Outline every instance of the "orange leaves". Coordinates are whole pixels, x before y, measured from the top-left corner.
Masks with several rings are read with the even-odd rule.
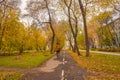
[[[89,75],[88,80],[119,80],[120,78],[120,68],[119,70],[120,63],[118,62],[119,58],[118,56],[105,55],[103,54],[92,53],[90,57],[78,56],[76,56],[78,55],[72,52],[70,50],[69,53],[78,64],[80,66],[86,69],[88,69],[86,70],[96,75],[99,75],[97,76],[90,76]],[[83,54],[82,52],[81,54]]]
[[[0,80],[19,80],[22,75],[23,77],[23,74],[17,72],[9,71],[0,71]]]
[[[0,74],[0,80],[4,80],[6,76],[14,75],[16,73],[14,72],[1,71]]]

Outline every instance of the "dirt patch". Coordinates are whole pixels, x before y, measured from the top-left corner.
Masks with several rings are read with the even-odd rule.
[[[12,60],[22,60],[25,59],[21,56],[17,56]]]

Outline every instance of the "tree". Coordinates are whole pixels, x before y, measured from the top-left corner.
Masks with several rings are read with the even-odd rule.
[[[16,17],[18,20],[18,14],[16,13],[16,9],[14,8],[18,8],[18,5],[17,6],[13,5],[13,3],[14,1],[14,4],[19,4],[20,2],[21,1],[16,1],[15,3],[15,0],[9,0],[11,1],[6,0],[2,0],[0,3],[0,51],[3,49],[1,48],[5,46],[3,46],[4,44],[4,37],[8,34],[6,32],[8,31],[6,31],[8,27],[9,29],[9,25],[12,25],[10,23],[13,19],[14,21]]]
[[[5,23],[7,23],[8,19],[9,14],[10,16],[11,11],[13,11],[13,8],[12,10],[10,6],[9,8],[7,1],[3,0],[0,5],[0,52],[2,47],[3,42],[3,38],[5,34],[5,31],[6,27]]]
[[[52,53],[53,52],[53,48],[54,44],[55,34],[52,23],[52,15],[50,7],[50,2],[52,1],[48,0],[42,0],[44,1],[39,0],[37,1],[30,1],[28,4],[29,16],[33,18],[34,22],[37,26],[41,26],[42,23],[45,27],[46,23],[47,25],[48,23],[52,33],[51,42],[51,47],[50,52]],[[42,16],[45,15],[44,17]],[[32,8],[31,6],[32,4]]]
[[[68,15],[68,22],[69,22],[69,26],[74,40],[74,48],[73,49],[74,52],[77,52],[78,55],[80,55],[79,49],[77,44],[77,34],[78,34],[78,18],[77,18],[77,15],[75,10],[77,9],[75,8],[75,2],[74,2],[74,7],[73,7],[74,9],[72,9],[72,2],[74,1],[70,0],[68,3],[66,0],[64,0],[64,3],[66,6],[67,7],[67,12],[69,13],[67,15]],[[73,13],[73,18],[71,17],[71,15]],[[71,42],[71,39],[68,40]],[[72,44],[71,43],[70,44],[72,46]],[[72,13],[71,12],[72,11]],[[72,20],[72,19],[74,19]],[[73,27],[75,27],[73,28]],[[73,24],[72,24],[73,23]]]
[[[85,45],[84,32],[82,30],[78,35],[77,42],[78,40],[78,45],[80,49],[85,49]]]
[[[46,4],[47,12],[48,10],[49,19],[49,23],[52,33],[52,38],[51,45],[51,49],[50,51],[52,54],[53,50],[54,42],[55,37],[55,33],[53,28],[51,15],[50,10],[48,6],[48,4],[47,0],[44,0]]]
[[[100,26],[100,27],[97,32],[98,32],[100,44],[101,48],[103,47],[103,43],[104,41],[103,40],[105,39],[103,39],[105,35],[104,33],[107,31],[108,33],[108,30],[111,37],[112,38],[113,36],[110,29],[109,28],[109,27],[103,25],[107,25],[108,23],[108,22],[112,16],[112,12],[107,11],[109,12],[104,12],[95,17],[96,19],[96,20]],[[112,39],[110,41],[112,43],[110,43],[113,47],[113,42],[111,41]],[[104,28],[105,27],[107,28]],[[106,35],[107,35],[107,34],[106,33]]]
[[[66,27],[60,22],[58,23],[54,22],[53,27],[54,25],[53,29],[54,28],[56,34],[55,39],[55,43],[59,43],[61,48],[63,48],[65,44],[65,31]]]
[[[2,51],[3,51],[11,53],[12,51],[16,51],[15,50],[20,52],[21,54],[23,51],[23,46],[25,45],[22,45],[26,43],[24,43],[25,39],[24,41],[23,37],[25,34],[24,35],[25,30],[24,29],[24,25],[18,21],[19,19],[18,20],[18,15],[16,14],[14,10],[10,10],[10,11],[7,16],[10,16],[6,18],[5,21],[2,26],[4,29],[4,33],[3,31],[4,34],[2,36],[2,45],[1,43],[2,47],[1,46]]]
[[[30,32],[30,36],[31,36],[30,40],[32,40],[29,42],[33,44],[31,46],[37,50],[38,51],[43,50],[45,46],[46,38],[45,40],[45,35],[43,35],[41,29],[36,27],[33,25],[29,28],[31,29]]]
[[[80,0],[78,0],[81,12],[84,26],[85,37],[86,47],[86,55],[87,57],[90,56],[89,49],[89,45],[88,34],[87,27],[86,14],[86,10],[87,2],[85,7],[84,8],[82,1]]]

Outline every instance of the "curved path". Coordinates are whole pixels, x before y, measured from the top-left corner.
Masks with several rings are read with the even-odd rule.
[[[86,79],[85,77],[89,75],[90,75],[92,74],[85,72],[87,71],[81,68],[75,63],[71,57],[72,56],[70,56],[65,52],[61,52],[59,56],[59,58],[58,58],[55,56],[49,60],[47,61],[40,67],[29,70],[31,71],[27,71],[27,73],[23,76],[21,80],[86,80]]]

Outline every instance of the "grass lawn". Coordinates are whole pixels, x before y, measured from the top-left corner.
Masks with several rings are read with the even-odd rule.
[[[16,72],[10,71],[0,71],[0,80],[20,80],[20,79],[23,75],[24,74]]]
[[[32,53],[28,53],[17,56],[10,56],[0,57],[0,66],[4,67],[8,67],[23,68],[31,68],[39,66],[41,64],[48,59],[54,55],[56,54],[48,54],[50,53],[44,54],[40,52],[34,52]]]
[[[115,56],[103,54],[91,53],[91,56],[90,57],[80,56],[76,56],[78,55],[72,52],[69,52],[69,53],[78,64],[80,66],[86,69],[90,72],[97,74],[99,75],[97,76],[90,76],[89,75],[88,80],[120,80],[120,56]],[[86,53],[81,53],[84,54]]]

